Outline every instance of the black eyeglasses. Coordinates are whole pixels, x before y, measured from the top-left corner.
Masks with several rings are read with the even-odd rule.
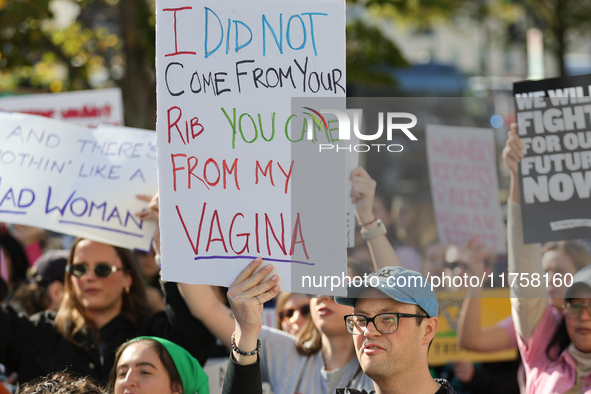
[[[296,311],[299,311],[300,315],[306,318],[310,317],[310,306],[308,305],[304,305],[298,308],[292,308],[286,309],[280,312],[279,315],[280,320],[289,319],[291,319],[294,315]]]
[[[575,303],[567,302],[565,306],[564,307],[565,315],[571,318],[575,318],[579,317],[583,309],[587,309],[587,313],[591,314],[591,304],[589,303]]]
[[[377,331],[383,334],[387,334],[396,332],[399,326],[399,319],[408,317],[427,318],[430,316],[424,315],[411,314],[403,313],[380,313],[371,318],[363,315],[357,314],[344,315],[344,317],[347,329],[352,335],[359,335],[364,333],[367,326],[372,321]]]
[[[120,268],[110,264],[106,263],[99,263],[94,266],[94,272],[97,278],[106,278],[115,272],[124,270],[124,268]],[[66,272],[68,272],[79,279],[87,273],[89,268],[87,264],[79,263],[66,267]]]

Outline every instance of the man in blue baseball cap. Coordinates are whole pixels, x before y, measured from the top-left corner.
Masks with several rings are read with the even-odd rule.
[[[372,273],[362,282],[352,282],[348,289],[348,297],[335,297],[336,302],[354,307],[353,314],[344,316],[348,331],[353,335],[357,356],[363,372],[373,380],[376,394],[400,394],[404,393],[433,394],[443,394],[456,393],[444,379],[433,379],[430,374],[427,360],[429,347],[439,326],[437,298],[429,283],[420,273],[400,267],[384,267]],[[345,388],[336,391],[343,394],[368,393]]]

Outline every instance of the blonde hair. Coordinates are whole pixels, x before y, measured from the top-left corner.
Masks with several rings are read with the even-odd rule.
[[[310,318],[305,325],[297,337],[296,348],[299,353],[305,356],[309,356],[314,354],[321,350],[322,346],[322,337],[320,332],[314,323],[312,318]]]
[[[122,294],[122,302],[121,313],[123,317],[135,327],[139,326],[141,320],[150,315],[152,311],[148,303],[142,278],[139,267],[130,250],[111,245],[115,250],[121,261],[124,269],[132,278],[132,283],[128,294]],[[65,284],[64,297],[58,310],[54,324],[58,332],[67,340],[77,346],[83,346],[74,339],[76,334],[86,328],[96,331],[97,338],[98,340],[98,328],[93,325],[86,314],[85,309],[76,296],[73,289],[72,280],[72,276],[70,272],[66,272],[64,284]],[[77,238],[73,244],[68,258],[67,267],[72,265],[77,245],[86,238]]]
[[[552,241],[546,243],[543,245],[542,254],[551,251],[560,251],[565,253],[572,261],[577,271],[583,268],[588,265],[591,265],[591,255],[587,249],[583,246],[573,241]]]
[[[277,319],[276,325],[278,329],[283,330],[281,325],[282,319],[280,318],[280,314],[283,310],[285,306],[285,304],[289,301],[291,297],[291,293],[289,292],[280,292],[276,300],[276,321]]]
[[[427,247],[436,240],[438,236],[433,206],[431,201],[413,199],[409,196],[397,196],[393,199],[391,213],[394,219],[397,238],[420,253]],[[400,225],[399,215],[403,209],[407,210],[406,214],[409,215],[410,224],[407,228]]]

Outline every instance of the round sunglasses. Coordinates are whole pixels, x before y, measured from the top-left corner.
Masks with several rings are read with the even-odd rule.
[[[292,308],[286,309],[280,312],[279,316],[281,320],[287,319],[291,319],[294,315],[297,309],[304,318],[308,318],[310,315],[310,306],[308,305],[304,305],[298,308]]]
[[[120,268],[110,264],[106,263],[99,263],[94,266],[94,274],[99,278],[107,278],[112,274],[118,271],[123,271],[125,268]],[[81,263],[77,263],[66,267],[66,272],[68,272],[74,276],[80,278],[88,272],[89,268],[87,264]]]

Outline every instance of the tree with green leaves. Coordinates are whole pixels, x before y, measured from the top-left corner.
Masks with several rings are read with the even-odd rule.
[[[544,33],[546,46],[555,57],[559,65],[559,69],[560,75],[566,75],[565,56],[569,44],[568,39],[570,34],[577,34],[586,35],[591,27],[591,1],[587,0],[519,0],[519,3],[526,9],[526,14],[531,18],[534,27],[538,27]]]
[[[126,125],[154,130],[156,101],[155,86],[155,15],[153,2],[142,0],[0,0],[0,82],[3,88],[31,87],[54,92],[116,86],[122,89]]]
[[[0,89],[12,89],[26,87],[55,92],[117,86],[122,90],[126,126],[154,129],[156,108],[155,47],[155,3],[150,0],[0,0]],[[395,83],[389,73],[382,71],[384,67],[402,66],[407,64],[397,47],[376,28],[367,26],[360,21],[354,21],[347,28],[347,81],[368,84],[390,84]]]

